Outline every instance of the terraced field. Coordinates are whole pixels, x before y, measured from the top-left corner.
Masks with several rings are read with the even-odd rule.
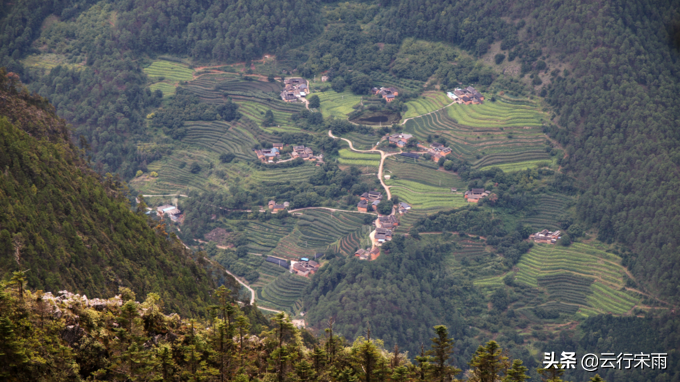
[[[402,116],[404,119],[411,118],[429,113],[442,108],[451,103],[451,101],[444,93],[437,91],[429,91],[424,93],[419,97],[406,103],[408,109],[404,115]]]
[[[462,195],[452,193],[449,187],[432,186],[404,179],[390,179],[385,181],[390,188],[391,193],[409,204],[415,209],[440,209],[438,210],[457,208],[467,204]]]
[[[420,160],[416,163],[411,163],[403,161],[393,160],[391,156],[385,163],[385,173],[396,176],[396,178],[421,183],[428,186],[449,188],[463,188],[468,185],[456,175],[447,172],[437,171],[438,166],[432,162]]]
[[[281,225],[277,220],[272,220],[267,222],[249,221],[248,230],[248,245],[247,243],[248,252],[263,254],[271,254],[271,251],[275,249],[281,239],[292,232],[295,226],[291,224]]]
[[[272,282],[281,275],[287,271],[284,268],[271,263],[265,261],[256,269],[260,276],[257,281],[250,286],[255,289],[266,287],[265,286]]]
[[[320,111],[324,117],[328,117],[333,116],[340,119],[346,119],[349,113],[355,110],[351,107],[358,104],[361,102],[361,96],[354,95],[348,89],[341,93],[338,93],[330,89],[324,92],[313,93],[319,96],[320,102]]]
[[[295,275],[288,272],[284,272],[272,282],[257,290],[257,300],[260,301],[262,306],[276,308],[290,313],[294,313],[296,303],[300,298],[304,289],[309,282],[308,278]]]
[[[142,69],[149,77],[154,78],[163,77],[167,80],[172,82],[185,81],[189,81],[193,79],[193,70],[187,67],[187,65],[169,61],[161,60],[153,62],[149,67]]]
[[[544,229],[549,229],[554,230],[560,228],[558,222],[558,217],[564,213],[565,213],[567,204],[571,201],[571,197],[565,195],[553,194],[542,194],[537,197],[537,204],[538,214],[523,218],[521,222],[529,224],[537,231]]]
[[[553,157],[552,160],[536,160],[520,162],[499,164],[482,167],[481,166],[480,170],[487,170],[493,168],[498,168],[506,172],[514,172],[539,167],[551,167],[556,165],[556,161]]]
[[[297,258],[317,252],[322,252],[341,241],[345,237],[354,234],[359,241],[363,236],[367,236],[369,232],[363,228],[363,214],[336,211],[331,214],[331,211],[320,209],[302,210],[303,215],[299,216],[295,230],[281,240],[275,251],[280,256],[292,258]]]
[[[180,192],[185,193],[193,189],[195,190],[206,191],[208,184],[208,163],[213,160],[206,152],[193,150],[175,150],[171,156],[164,157],[160,160],[152,162],[148,165],[149,173],[156,172],[159,176],[156,178],[150,178],[146,175],[140,178],[136,178],[131,181],[136,190],[146,194],[168,194]],[[196,162],[203,167],[201,172],[194,174],[190,172],[190,163]]]
[[[480,105],[473,105],[455,104],[446,109],[450,117],[460,124],[472,127],[538,127],[542,126],[543,119],[547,119],[545,114],[540,112],[533,106],[518,105],[503,101],[499,101],[493,102],[487,101]]]
[[[591,245],[579,243],[575,243],[568,247],[540,244],[534,246],[529,253],[523,255],[517,266],[519,270],[516,277],[517,281],[536,287],[545,288],[548,292],[550,299],[570,304],[576,304],[580,307],[579,314],[588,315],[593,312],[604,313],[624,314],[630,311],[635,305],[640,303],[641,299],[639,295],[621,290],[625,285],[624,278],[625,270],[620,263],[620,257],[600,250]]]
[[[362,153],[354,152],[348,149],[342,149],[338,151],[340,155],[338,162],[342,164],[360,166],[367,166],[378,167],[380,163],[380,154],[376,154]]]
[[[368,150],[373,148],[380,139],[379,135],[377,133],[374,135],[360,134],[356,132],[352,132],[347,134],[342,135],[343,138],[346,138],[352,141],[354,148],[361,150]]]
[[[428,135],[439,135],[444,137],[452,149],[453,155],[468,160],[477,168],[499,164],[522,162],[533,160],[550,160],[551,158],[545,151],[545,138],[541,128],[528,126],[524,127],[503,126],[497,127],[472,127],[458,123],[448,115],[447,110],[454,106],[458,107],[483,106],[485,105],[454,105],[446,109],[430,114],[408,120],[404,125],[404,131],[412,134],[418,139],[424,141]]]
[[[251,149],[257,141],[248,131],[237,125],[232,125],[223,121],[188,121],[184,123],[187,130],[187,134],[182,141],[188,144],[195,145],[220,154],[225,153],[233,153],[238,158],[246,160],[251,160],[257,158]]]

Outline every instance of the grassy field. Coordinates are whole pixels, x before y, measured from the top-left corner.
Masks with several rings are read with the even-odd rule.
[[[342,164],[360,166],[369,166],[378,167],[380,163],[380,154],[376,154],[362,153],[355,152],[348,149],[342,149],[339,151],[340,157],[337,161]]]
[[[143,69],[147,76],[154,78],[164,77],[167,80],[172,82],[185,81],[189,81],[193,79],[193,70],[182,64],[174,62],[162,60],[154,61],[150,66]]]
[[[515,281],[527,284],[534,287],[545,288],[551,300],[579,306],[579,314],[587,316],[591,312],[603,313],[624,314],[628,312],[637,304],[641,303],[641,297],[633,293],[620,290],[625,286],[624,280],[625,270],[621,263],[620,257],[606,252],[588,244],[575,243],[568,247],[544,244],[535,245],[527,254],[523,255],[517,266],[518,270]]]
[[[402,117],[404,119],[411,118],[426,114],[442,108],[451,103],[447,96],[443,93],[438,91],[428,91],[430,92],[425,92],[419,97],[406,103],[408,109]]]
[[[346,119],[349,113],[355,110],[351,107],[361,102],[361,96],[354,95],[348,89],[341,93],[340,94],[330,89],[324,92],[313,93],[318,96],[320,100],[320,111],[324,117],[328,117],[333,116],[342,119]]]
[[[83,64],[76,64],[68,63],[68,58],[64,54],[45,53],[40,54],[35,54],[29,55],[20,62],[26,67],[32,69],[44,69],[48,71],[57,66],[67,67],[69,69],[74,69],[78,70],[83,68]]]
[[[389,73],[381,72],[371,72],[370,74],[371,78],[375,81],[377,86],[382,87],[395,87],[401,91],[418,92],[423,89],[424,82],[416,80],[399,78]]]

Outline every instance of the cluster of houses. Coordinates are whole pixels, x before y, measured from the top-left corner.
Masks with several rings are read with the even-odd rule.
[[[431,158],[434,162],[438,162],[440,158],[444,158],[445,157],[452,152],[452,149],[443,145],[443,144],[437,142],[433,142],[428,146],[419,142],[417,147],[421,148],[426,149],[431,156]]]
[[[482,188],[473,188],[470,190],[465,192],[464,197],[468,202],[476,203],[483,198],[487,197],[490,193],[491,192]]]
[[[380,249],[379,247],[375,247],[371,249],[358,249],[355,253],[355,257],[358,257],[360,261],[361,260],[375,260],[380,254]]]
[[[290,272],[296,274],[300,276],[307,277],[316,273],[320,266],[319,263],[306,257],[302,257],[299,261],[291,261]]]
[[[373,211],[376,211],[378,205],[382,199],[382,193],[375,191],[370,191],[363,193],[360,197],[360,201],[357,206],[359,212],[368,212],[369,208]]]
[[[307,81],[302,78],[290,78],[283,81],[285,85],[281,93],[281,97],[283,101],[288,102],[295,102],[309,94],[309,90]]]
[[[388,139],[389,143],[394,144],[399,147],[402,148],[406,146],[410,139],[414,138],[411,134],[407,134],[399,133],[401,134],[396,134],[390,135]]]
[[[282,148],[283,148],[283,143],[274,143],[271,149],[254,150],[255,153],[260,160],[265,163],[272,163],[276,159],[280,157]]]
[[[555,244],[558,239],[560,239],[561,232],[558,230],[553,232],[546,229],[541,231],[534,234],[530,235],[530,239],[533,239],[534,242],[539,243]]]
[[[271,149],[256,149],[254,151],[258,158],[264,163],[272,163],[280,158],[284,143],[274,143]],[[291,153],[292,159],[300,158],[304,160],[317,161],[323,161],[323,154],[319,154],[315,156],[311,148],[302,145],[300,146],[294,146],[293,150]]]
[[[385,99],[388,103],[393,101],[398,95],[398,89],[391,87],[382,87],[378,88],[374,87],[371,90],[374,95],[378,95]]]
[[[391,229],[383,228],[376,228],[373,241],[375,246],[380,246],[386,242],[392,240],[393,231]]]
[[[322,154],[318,154],[320,155],[316,157],[313,155],[313,151],[311,148],[304,146],[300,145],[302,146],[294,146],[293,150],[291,154],[293,158],[301,158],[304,160],[311,160],[313,161],[322,158]]]
[[[282,204],[277,204],[274,200],[270,200],[268,203],[268,207],[271,211],[273,213],[277,213],[285,209],[289,208],[290,204],[290,203],[286,201]]]
[[[455,102],[461,104],[467,104],[465,105],[474,104],[482,104],[484,100],[484,96],[472,86],[462,89],[457,88],[452,92],[447,92],[447,96]]]
[[[158,216],[162,219],[164,216],[168,216],[173,222],[180,222],[183,218],[181,211],[177,207],[173,205],[163,205],[156,208],[156,212]]]

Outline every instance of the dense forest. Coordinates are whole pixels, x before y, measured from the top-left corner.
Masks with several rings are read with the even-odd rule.
[[[436,325],[430,338],[412,362],[397,346],[386,350],[382,341],[374,337],[370,330],[351,343],[336,333],[332,322],[323,338],[316,338],[306,331],[297,329],[282,312],[266,320],[255,306],[246,305],[242,309],[223,286],[216,291],[209,320],[202,321],[181,319],[177,314],[166,316],[163,311],[163,299],[151,292],[141,304],[129,290],[112,299],[89,302],[80,296],[66,293],[55,296],[25,289],[24,272],[16,272],[10,282],[0,282],[0,346],[5,363],[0,364],[0,377],[7,381],[71,381],[92,380],[115,381],[272,381],[285,382],[338,381],[372,381],[395,382],[420,381],[455,381],[460,376],[469,381],[490,381],[521,382],[527,380],[529,370],[520,359],[511,359],[495,341],[480,345],[464,363],[452,365],[449,360],[456,354],[456,342],[445,325]],[[564,370],[554,368],[537,370],[546,381],[559,382]],[[603,382],[598,375],[589,381]]]
[[[199,262],[200,255],[192,255],[174,235],[168,236],[163,225],[149,219],[143,207],[136,213],[131,212],[123,182],[116,176],[108,175],[102,178],[89,168],[82,151],[72,143],[65,121],[57,117],[53,108],[44,98],[29,94],[15,76],[0,69],[0,168],[4,169],[0,174],[0,271],[4,277],[15,271],[26,270],[26,280],[31,288],[54,291],[64,289],[89,295],[113,294],[120,287],[127,287],[139,293],[157,292],[172,310],[194,315],[203,313],[215,281]]]

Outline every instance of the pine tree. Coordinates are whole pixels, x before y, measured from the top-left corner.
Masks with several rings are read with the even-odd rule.
[[[528,369],[524,366],[522,360],[514,360],[511,368],[507,371],[506,375],[503,380],[503,382],[524,382],[530,378],[525,374]]]
[[[442,324],[434,327],[435,332],[437,336],[432,339],[432,348],[428,353],[433,356],[434,364],[430,371],[430,378],[441,382],[453,380],[453,376],[461,372],[461,369],[448,365],[448,361],[453,353],[453,349],[454,343],[453,339],[448,337],[448,328]]]
[[[595,376],[590,379],[590,382],[605,382],[604,379],[603,379],[598,375],[600,374],[596,374]]]
[[[563,382],[561,377],[564,373],[564,369],[562,369],[562,364],[547,368],[541,368],[537,369],[538,374],[540,374],[542,378],[542,381],[547,382]]]
[[[486,346],[479,346],[471,361],[469,363],[472,369],[473,376],[469,381],[480,382],[493,382],[497,381],[502,373],[505,374],[509,366],[506,355],[504,357],[502,350],[494,340],[488,342]]]

